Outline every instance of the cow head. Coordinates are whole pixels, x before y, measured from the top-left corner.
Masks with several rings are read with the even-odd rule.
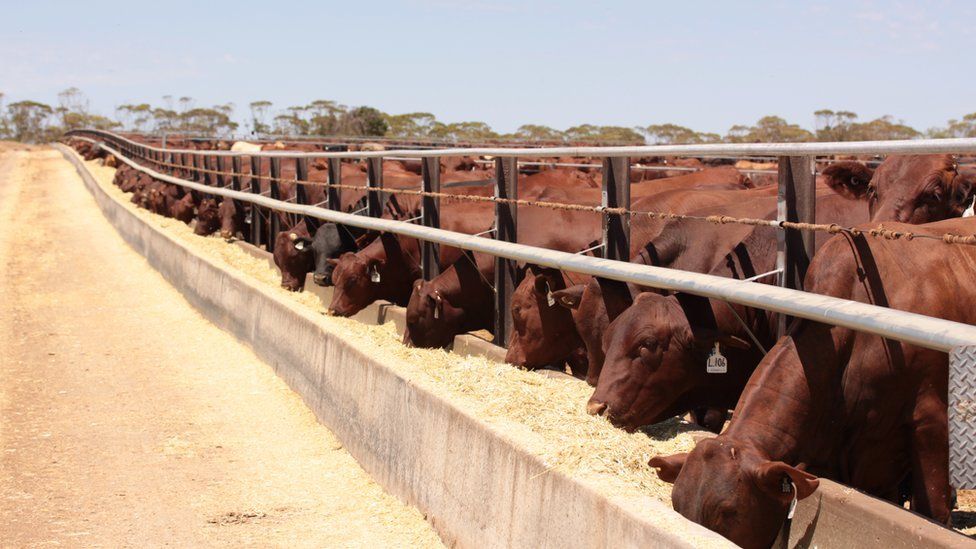
[[[583,345],[577,330],[571,310],[560,302],[568,298],[562,273],[555,269],[530,266],[524,278],[512,296],[511,312],[513,321],[513,331],[510,337],[505,361],[511,364],[531,368],[542,367],[563,362]]]
[[[194,230],[194,234],[201,236],[207,236],[219,230],[221,222],[219,214],[219,208],[216,200],[212,198],[204,198],[199,203],[197,215],[197,221]]]
[[[273,257],[274,261],[282,275],[281,287],[291,291],[299,291],[303,289],[307,273],[312,271],[314,267],[313,255],[310,239],[303,223],[289,230],[280,232],[276,236]]]
[[[314,255],[314,263],[313,282],[320,286],[328,286],[333,284],[333,273],[335,265],[334,259],[346,252],[355,251],[358,247],[347,227],[341,227],[333,223],[324,223],[316,230],[311,244]]]
[[[145,194],[145,201],[147,209],[153,212],[161,215],[165,214],[170,216],[170,212],[167,211],[165,207],[165,195],[163,194],[159,185],[152,185],[147,190]]]
[[[775,539],[794,499],[798,500],[806,498],[818,488],[819,480],[809,473],[780,461],[770,460],[746,444],[721,436],[699,442],[692,453],[653,457],[648,464],[657,469],[661,480],[673,483],[672,500],[674,509],[687,518],[716,532],[744,548],[768,548]]]
[[[334,265],[332,277],[335,288],[329,310],[330,314],[337,316],[352,316],[380,297],[380,288],[385,260],[360,253],[345,252],[337,259],[328,260]]]
[[[195,206],[193,198],[191,194],[187,193],[180,199],[173,204],[170,210],[170,214],[176,219],[188,224],[193,219],[194,215]]]
[[[858,163],[843,162],[835,171],[830,166],[823,172],[827,182],[836,192],[852,198],[868,200],[872,221],[894,221],[919,224],[960,216],[972,200],[974,189],[974,178],[959,173],[952,155],[894,155],[888,157],[866,181],[866,171],[850,166]]]
[[[456,308],[442,295],[435,282],[418,280],[415,285],[406,309],[406,329],[404,335],[404,343],[415,346],[429,348],[445,347],[453,341],[454,335],[458,330],[451,328],[462,322],[463,311]]]
[[[661,421],[674,414],[677,401],[690,390],[699,385],[706,376],[705,365],[709,352],[716,342],[734,349],[749,349],[750,345],[741,339],[699,326],[692,326],[677,296],[666,296],[654,293],[642,293],[635,300],[633,305],[611,322],[604,337],[605,361],[595,390],[587,405],[587,412],[596,415],[606,414],[612,423],[628,430]]]
[[[220,223],[220,235],[224,240],[229,242],[233,240],[237,234],[243,234],[246,228],[244,207],[242,203],[229,198],[224,198],[220,203],[218,209],[218,215]]]

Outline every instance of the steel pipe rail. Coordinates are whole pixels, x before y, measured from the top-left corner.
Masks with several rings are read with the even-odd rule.
[[[948,353],[958,347],[976,345],[976,326],[785,288],[672,269],[642,265],[538,248],[520,244],[500,241],[390,220],[353,215],[312,206],[295,204],[235,190],[204,185],[163,174],[134,162],[115,149],[97,141],[86,138],[130,166],[154,178],[201,192],[231,198],[264,207],[364,229],[391,233],[504,258],[645,286],[689,293],[857,330]]]
[[[554,157],[559,156],[598,157],[685,156],[710,156],[723,155],[746,156],[810,156],[860,154],[926,154],[949,153],[976,153],[976,138],[931,139],[851,142],[722,144],[597,147],[492,148],[454,148],[431,150],[403,150],[328,152],[268,151],[255,152],[207,151],[180,149],[163,149],[136,142],[109,132],[98,130],[73,130],[65,135],[72,136],[88,134],[110,137],[132,147],[137,147],[145,151],[218,156],[338,158],[353,158],[360,159],[396,156],[412,158],[464,156],[519,157]]]

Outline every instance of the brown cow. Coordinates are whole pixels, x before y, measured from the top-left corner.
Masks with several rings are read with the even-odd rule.
[[[662,479],[676,484],[671,498],[677,511],[745,547],[768,547],[785,519],[791,499],[807,497],[819,485],[814,475],[825,476],[898,503],[900,483],[910,480],[912,509],[939,522],[948,523],[952,494],[948,479],[947,354],[847,329],[802,320],[768,353],[748,381],[727,431],[714,440],[703,441],[691,453],[651,459]],[[806,288],[817,293],[929,315],[968,324],[976,324],[976,313],[970,305],[975,297],[969,267],[976,264],[976,249],[969,246],[933,246],[930,240],[893,241],[842,234],[832,239],[816,256],[806,276]],[[946,233],[966,235],[976,233],[976,220],[964,217],[918,226],[885,222],[885,228],[939,236]]]

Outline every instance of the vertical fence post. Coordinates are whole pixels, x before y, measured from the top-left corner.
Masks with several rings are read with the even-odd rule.
[[[495,257],[495,272],[494,343],[505,347],[512,330],[512,321],[510,312],[511,298],[518,281],[517,276],[516,262],[500,257]],[[518,179],[517,158],[498,157],[495,164],[495,198],[516,199],[518,195],[517,177]],[[517,205],[509,203],[497,202],[495,208],[495,219],[496,239],[505,242],[517,242]]]
[[[231,158],[232,167],[231,186],[234,191],[241,191],[241,184],[242,162],[241,157],[235,156]]]
[[[224,188],[228,186],[229,181],[226,168],[226,157],[220,156],[216,156],[215,160],[216,164],[216,170],[218,173],[216,176],[217,187]]]
[[[372,157],[367,159],[367,187],[371,188],[367,192],[367,212],[370,217],[382,217],[382,205],[381,194],[378,190],[383,188],[383,180],[382,157]]]
[[[281,161],[280,157],[271,157],[270,162],[270,180],[269,185],[270,193],[270,197],[275,200],[281,200],[279,180],[281,172]],[[273,253],[277,234],[281,231],[279,217],[276,211],[268,208],[269,224],[269,228],[267,236],[267,250]]]
[[[816,218],[815,157],[809,156],[796,157],[780,156],[778,163],[777,221],[814,223]],[[780,286],[796,289],[802,289],[803,279],[814,253],[814,234],[810,231],[800,231],[792,229],[778,231],[777,269],[781,269],[778,280]],[[790,319],[787,315],[779,314],[777,332],[780,337],[785,334]]]
[[[307,157],[298,157],[295,159],[296,173],[296,179],[300,181],[308,181],[308,174],[309,170]],[[308,194],[304,184],[298,183],[295,188],[296,204],[309,205]],[[310,235],[314,235],[315,231],[318,226],[318,219],[305,215],[303,218],[307,229]]]
[[[965,346],[953,348],[949,355],[948,413],[949,447],[949,480],[951,485],[957,489],[976,489],[976,375],[976,346]]]
[[[328,160],[328,180],[330,185],[327,189],[328,208],[335,211],[342,211],[341,198],[341,189],[334,185],[341,185],[341,158],[330,158]]]
[[[603,159],[602,202],[603,208],[617,208],[630,209],[630,169],[629,158],[623,157],[607,157]],[[630,214],[612,214],[604,211],[602,224],[603,230],[603,257],[620,261],[630,261]]]
[[[193,180],[197,182],[203,182],[203,174],[200,168],[202,164],[203,159],[201,154],[197,153],[192,153],[193,166],[194,170]]]
[[[204,154],[202,160],[202,166],[203,184],[207,186],[212,186],[216,184],[217,178],[210,171],[217,171],[213,168],[216,158],[208,154]]]
[[[440,193],[440,159],[436,157],[423,157],[421,161],[422,175],[422,191],[429,193]],[[423,240],[422,245],[422,256],[421,267],[424,280],[430,280],[439,274],[439,244]],[[425,195],[422,199],[422,225],[428,227],[439,228],[440,198]]]
[[[264,243],[264,234],[261,210],[259,206],[255,204],[251,204],[250,208],[251,212],[251,228],[250,232],[252,244],[259,247]],[[261,193],[260,186],[260,182],[262,159],[256,156],[251,156],[251,166],[250,189],[252,193],[257,195]]]

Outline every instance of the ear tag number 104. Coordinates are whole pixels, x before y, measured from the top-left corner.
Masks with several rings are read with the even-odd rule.
[[[727,358],[722,355],[720,351],[720,344],[716,342],[707,359],[706,364],[706,372],[710,374],[723,374],[727,373],[728,367]]]

